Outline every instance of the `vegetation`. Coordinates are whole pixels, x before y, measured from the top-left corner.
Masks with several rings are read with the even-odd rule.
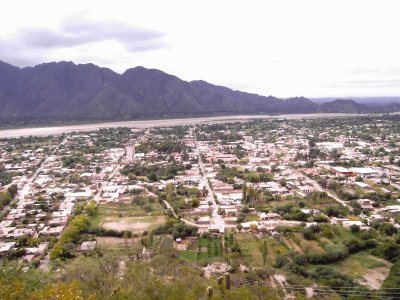
[[[54,246],[50,253],[50,257],[52,260],[61,259],[65,259],[73,257],[73,251],[75,250],[77,242],[81,241],[81,233],[87,230],[89,226],[89,218],[83,215],[78,215],[72,219],[69,223],[67,228]]]
[[[155,165],[148,166],[140,164],[141,165],[137,164],[132,166],[125,166],[121,171],[122,174],[128,176],[133,179],[138,176],[143,176],[147,177],[150,182],[154,182],[160,180],[166,180],[174,178],[178,173],[180,171],[184,170],[184,167],[181,165],[172,164],[165,167],[159,167]]]

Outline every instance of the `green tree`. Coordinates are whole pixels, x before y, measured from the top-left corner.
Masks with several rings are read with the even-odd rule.
[[[264,240],[259,247],[259,249],[261,253],[263,260],[263,266],[265,266],[266,265],[266,261],[268,250],[267,242],[268,241]]]
[[[172,183],[168,183],[165,189],[167,197],[167,201],[170,202],[172,202],[174,194],[175,188],[173,184]]]
[[[92,216],[96,214],[97,210],[97,205],[95,200],[90,200],[86,206],[84,208],[85,212],[90,216]]]
[[[17,185],[14,184],[10,186],[7,190],[10,194],[12,198],[14,198],[18,191],[18,189]]]

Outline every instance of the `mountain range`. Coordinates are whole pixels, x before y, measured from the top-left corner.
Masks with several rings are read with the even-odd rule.
[[[122,74],[116,73],[109,69],[100,67],[93,64],[75,64],[71,62],[56,62],[40,64],[34,67],[19,68],[0,61],[0,121],[19,120],[35,120],[42,119],[67,121],[78,120],[101,120],[132,119],[146,117],[185,116],[194,116],[215,114],[264,114],[332,112],[355,113],[389,112],[400,111],[400,103],[391,103],[383,105],[367,105],[358,103],[352,100],[343,100],[339,99],[318,104],[304,97],[281,99],[271,96],[263,96],[234,90],[202,81],[185,81],[156,69],[147,69],[143,67],[137,67],[127,70]]]

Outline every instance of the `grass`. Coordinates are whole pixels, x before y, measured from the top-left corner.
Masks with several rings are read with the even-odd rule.
[[[286,255],[288,251],[287,247],[282,243],[276,241],[269,238],[257,239],[253,234],[249,233],[241,233],[235,235],[235,238],[238,242],[242,250],[242,258],[247,264],[253,265],[262,266],[262,257],[261,253],[259,249],[259,245],[266,239],[268,250],[266,264],[271,266],[275,261],[276,255]]]
[[[223,249],[221,246],[221,242],[219,238],[201,238],[190,245],[189,250],[179,251],[179,255],[183,258],[195,262],[201,262],[218,259],[223,257]],[[200,252],[198,251],[200,246]]]
[[[159,203],[157,202],[153,202],[155,203],[149,203],[152,209],[152,211],[148,212],[144,211],[143,207],[140,206],[136,204],[131,205],[129,204],[119,204],[118,206],[110,205],[100,205],[98,209],[100,215],[114,215],[133,216],[156,215],[160,215],[164,214],[164,210],[163,206]]]
[[[316,253],[323,253],[325,252],[323,248],[321,247],[317,241],[309,240],[304,239],[303,235],[300,233],[292,233],[293,237],[289,238],[292,240],[299,246],[302,251],[302,252],[306,254],[311,252]]]
[[[246,218],[246,222],[257,221],[261,220],[259,219],[261,218],[257,215],[251,214],[253,215],[247,215]]]
[[[197,262],[198,252],[194,250],[184,250],[182,251],[178,251],[180,257],[181,257],[187,260],[193,262]]]
[[[355,278],[360,279],[371,270],[373,269],[390,265],[389,263],[382,260],[371,255],[366,251],[365,251],[352,255],[343,260],[333,264],[328,265],[337,271]]]

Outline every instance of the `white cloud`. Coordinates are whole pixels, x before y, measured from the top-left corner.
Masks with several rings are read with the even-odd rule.
[[[282,97],[296,96],[354,96],[399,95],[398,83],[400,64],[400,20],[397,15],[399,6],[398,1],[359,0],[303,1],[187,1],[70,1],[66,2],[48,1],[17,1],[10,1],[2,6],[0,13],[0,59],[12,63],[27,65],[54,60],[72,60],[79,63],[90,62],[121,72],[128,68],[140,65],[160,69],[188,80],[203,79],[213,83],[267,95],[271,94]]]

